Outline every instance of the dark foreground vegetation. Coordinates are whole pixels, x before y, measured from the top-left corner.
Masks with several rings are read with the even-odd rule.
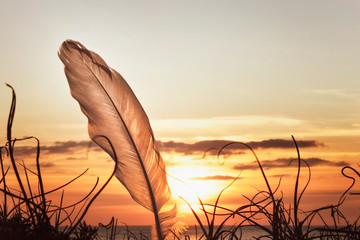
[[[1,169],[0,182],[0,239],[9,240],[53,240],[134,239],[149,239],[143,234],[135,234],[130,231],[119,232],[117,228],[117,222],[113,217],[108,225],[101,224],[97,227],[90,226],[83,220],[92,203],[106,186],[113,176],[116,169],[102,187],[97,187],[98,180],[90,192],[79,201],[67,206],[63,206],[64,189],[77,179],[84,175],[86,171],[60,186],[49,191],[44,191],[44,181],[41,174],[40,161],[40,144],[38,139],[34,137],[29,137],[18,139],[12,137],[12,126],[15,114],[16,98],[14,90],[8,85],[12,90],[13,96],[7,124],[7,141],[5,145],[0,145],[0,165]],[[356,179],[346,174],[343,170],[352,171],[355,176],[360,177],[360,173],[355,169],[349,166],[343,167],[342,172],[343,176],[352,180],[352,183],[339,198],[339,202],[306,212],[300,210],[300,202],[311,179],[311,171],[306,161],[302,160],[295,139],[293,138],[298,157],[296,161],[297,167],[297,172],[292,205],[286,207],[281,194],[278,190],[280,184],[274,189],[270,186],[260,161],[250,146],[238,142],[230,143],[219,150],[219,157],[225,148],[232,144],[239,144],[245,146],[253,153],[267,188],[260,191],[252,197],[242,196],[249,202],[235,209],[227,209],[218,204],[222,193],[225,189],[221,191],[215,203],[211,204],[203,203],[199,198],[202,208],[202,216],[198,215],[193,208],[189,205],[197,222],[199,231],[196,238],[201,239],[242,239],[242,228],[249,225],[262,230],[263,236],[254,236],[253,239],[277,239],[282,240],[325,239],[337,240],[344,239],[355,240],[360,238],[359,218],[351,222],[341,213],[340,209],[350,189],[354,186]],[[15,159],[14,150],[17,142],[31,140],[35,140],[37,144],[36,149],[35,170],[28,168],[25,163]],[[307,169],[309,177],[304,188],[299,188],[300,171],[301,167]],[[55,205],[47,195],[57,191],[62,192],[59,205]],[[18,185],[16,189],[9,186],[7,181],[10,176],[16,179]],[[189,236],[178,235],[174,231],[168,239],[189,239]],[[232,218],[238,218],[238,224],[231,227],[225,227]],[[317,226],[313,225],[314,218],[321,219],[323,225]],[[330,213],[332,219],[329,223],[322,216]],[[34,176],[37,181],[35,190],[30,180]],[[99,238],[99,227],[105,231],[106,235]],[[259,221],[264,219],[268,222],[269,226],[260,225]],[[215,225],[215,219],[221,217],[222,221],[220,225]]]

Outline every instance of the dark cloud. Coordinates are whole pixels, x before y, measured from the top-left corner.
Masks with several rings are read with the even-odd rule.
[[[232,155],[237,155],[244,154],[247,148],[242,144],[227,140],[206,140],[193,143],[176,142],[172,141],[165,142],[157,141],[161,152],[173,152],[185,155],[217,155],[219,150],[226,145],[228,146],[222,151],[222,156],[226,157]],[[73,153],[80,150],[85,151],[90,147],[90,151],[103,151],[96,144],[90,141],[68,141],[60,142],[58,141],[51,145],[41,145],[40,149],[41,153]],[[294,144],[292,140],[276,139],[271,139],[267,140],[247,142],[245,143],[255,150],[257,149],[274,148],[294,148]],[[27,155],[36,153],[36,146],[15,146],[15,155]],[[305,140],[301,141],[297,141],[297,143],[300,148],[318,147],[323,147],[325,144],[312,140]]]
[[[84,157],[67,157],[66,160],[71,161],[79,161],[88,160],[88,158]]]
[[[343,166],[349,165],[350,164],[344,161],[341,161],[335,162],[318,158],[308,158],[310,159],[306,159],[306,160],[310,166],[316,166],[320,165],[333,166],[335,167],[336,166],[342,167]]]
[[[48,168],[56,166],[55,165],[55,164],[51,162],[42,162],[41,164],[40,162],[40,167],[44,168]]]
[[[37,148],[32,146],[17,146],[15,145],[14,151],[14,155],[18,156],[21,155],[21,156],[25,155],[29,155],[36,154]]]
[[[68,141],[64,142],[55,142],[54,145],[46,146],[41,146],[41,151],[44,151],[48,153],[65,153],[76,151],[80,149],[85,149],[89,147],[89,141]]]
[[[273,174],[275,175],[271,175],[270,177],[277,178],[282,178],[292,176],[289,174]]]
[[[52,162],[41,162],[40,165],[41,168],[51,168],[57,166]],[[31,169],[36,169],[37,167],[37,165],[35,164],[30,164]]]
[[[290,158],[278,158],[280,159],[272,160],[266,160],[260,161],[263,168],[265,169],[280,168],[297,167],[297,161],[293,161],[296,159]],[[310,167],[319,166],[330,166],[334,167],[338,166],[340,167],[345,166],[350,164],[344,161],[335,162],[323,159],[317,158],[309,158],[307,159],[302,159],[307,162]],[[244,164],[239,164],[233,167],[234,169],[239,170],[255,170],[259,169],[258,164],[254,161],[255,162]],[[301,166],[305,166],[305,164],[301,162]]]
[[[233,180],[237,178],[237,177],[226,175],[214,175],[210,176],[198,177],[191,178],[191,180]]]
[[[52,145],[40,145],[40,153],[56,154],[57,153],[73,153],[80,150],[87,150],[90,146],[90,151],[98,151],[102,150],[95,144],[90,141],[70,141],[58,142],[60,141],[56,142]],[[18,156],[23,156],[32,154],[36,154],[37,148],[36,146],[15,146],[14,154]]]
[[[278,139],[268,139],[270,140],[265,140],[256,142],[254,141],[246,143],[254,149],[261,148],[294,148],[295,146],[294,142],[292,140]],[[314,140],[300,140],[296,142],[299,148],[319,147],[323,147],[326,146],[322,143],[318,142]]]
[[[170,141],[166,142],[158,141],[159,148],[163,152],[174,152],[186,155],[204,154],[209,155],[216,155],[221,148],[229,144],[224,150],[224,155],[243,154],[247,147],[239,143],[235,143],[234,141],[224,140],[207,140],[203,141],[199,141],[194,143],[187,143]],[[293,140],[277,139],[269,139],[269,140],[246,142],[247,146],[248,144],[252,149],[277,148],[285,149],[288,148],[294,148],[295,146]],[[299,148],[320,147],[324,147],[324,144],[313,140],[301,140],[297,142]]]

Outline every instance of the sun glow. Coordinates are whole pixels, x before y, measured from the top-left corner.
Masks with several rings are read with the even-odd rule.
[[[170,187],[171,185],[172,194],[176,197],[180,197],[190,203],[197,203],[199,202],[198,197],[202,200],[204,200],[208,199],[215,194],[215,193],[206,180],[192,180],[184,182],[173,180],[175,181],[169,181]]]
[[[197,177],[201,177],[210,176],[214,174],[210,169],[207,169],[188,166],[189,167],[176,167],[172,168],[170,172],[176,173],[176,177],[169,177],[168,180],[172,193],[175,198],[179,199],[178,204],[181,212],[191,212],[188,204],[197,212],[201,207],[200,200],[204,203],[212,203],[215,198],[217,197],[223,186],[222,187],[221,181],[214,180],[198,179],[193,179]]]
[[[173,196],[177,199],[178,207],[180,212],[184,214],[192,212],[189,205],[197,212],[201,207],[200,201],[207,202],[211,197],[214,194],[212,189],[209,186],[208,181],[204,180],[191,180],[184,182],[182,182],[174,179],[169,182]]]

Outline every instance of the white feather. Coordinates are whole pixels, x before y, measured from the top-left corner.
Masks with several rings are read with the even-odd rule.
[[[79,102],[82,111],[88,119],[88,129],[90,138],[106,151],[116,162],[118,166],[116,176],[126,188],[134,200],[154,213],[158,238],[163,238],[168,227],[165,220],[173,220],[176,214],[175,208],[165,213],[160,213],[161,208],[170,201],[171,195],[170,189],[166,179],[165,165],[161,157],[147,116],[145,112],[131,89],[121,75],[109,67],[99,55],[86,49],[81,43],[70,40],[66,40],[61,46],[58,54],[65,67],[65,72],[70,88],[72,96]],[[111,141],[116,153],[116,158],[107,140],[95,136],[105,136]]]

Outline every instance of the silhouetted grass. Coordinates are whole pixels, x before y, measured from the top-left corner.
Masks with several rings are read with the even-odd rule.
[[[16,100],[16,95],[14,90],[10,85],[6,85],[12,89],[12,100],[7,125],[7,141],[5,145],[0,147],[1,185],[0,191],[3,195],[3,201],[0,206],[0,239],[18,240],[65,240],[69,239],[88,240],[97,238],[97,229],[93,228],[86,224],[83,220],[88,210],[93,202],[110,181],[116,170],[116,164],[113,172],[109,178],[101,188],[96,193],[95,190],[99,181],[99,177],[90,192],[79,201],[67,206],[63,206],[64,188],[80,177],[85,174],[87,170],[68,182],[56,188],[49,191],[44,190],[39,158],[40,154],[40,141],[35,137],[28,137],[20,139],[12,138],[12,127],[15,114]],[[26,141],[31,139],[36,140],[36,170],[34,171],[28,168],[24,162],[19,162],[15,160],[14,151],[16,143],[20,141]],[[51,199],[47,199],[48,194],[62,190],[60,205],[53,205]],[[19,188],[13,188],[8,185],[7,178],[11,171],[14,174]],[[30,175],[34,175],[37,180],[38,189],[34,190],[31,186]],[[10,166],[5,169],[5,157],[10,159]],[[19,166],[23,169],[24,176],[20,176]],[[66,226],[60,229],[59,226],[66,224]]]
[[[241,229],[243,227],[252,226],[262,230],[265,233],[261,236],[253,236],[253,239],[300,240],[322,239],[337,240],[343,240],[347,239],[351,240],[360,239],[360,235],[359,218],[352,223],[341,213],[340,208],[345,200],[345,195],[351,190],[355,183],[356,179],[349,175],[345,174],[344,170],[349,169],[359,177],[359,172],[353,168],[348,166],[343,167],[342,172],[343,176],[352,179],[352,183],[344,192],[340,197],[337,203],[308,211],[302,211],[300,208],[300,202],[310,182],[311,176],[311,170],[307,162],[301,159],[300,152],[294,137],[293,138],[294,146],[297,151],[297,173],[294,187],[293,202],[293,206],[286,207],[282,194],[277,194],[281,182],[281,178],[275,189],[270,186],[264,170],[256,154],[250,146],[244,143],[238,142],[233,142],[226,145],[218,151],[218,158],[225,148],[234,144],[239,144],[248,148],[254,156],[266,185],[267,189],[260,191],[252,197],[243,196],[248,202],[248,204],[243,205],[234,210],[222,207],[218,205],[219,199],[222,193],[225,189],[219,194],[215,204],[205,204],[199,199],[203,214],[207,220],[207,228],[205,228],[198,215],[190,205],[188,204],[203,233],[202,236],[206,239],[241,239],[242,234]],[[299,187],[301,163],[304,163],[308,173],[308,178],[304,187],[301,190]],[[227,223],[228,219],[238,217],[239,224],[233,226],[227,230],[223,230],[223,226]],[[215,224],[213,220],[217,214],[226,217],[214,233]],[[325,212],[330,213],[332,222],[328,223],[323,216]],[[322,221],[321,227],[312,223],[316,217]],[[213,212],[205,211],[205,205],[213,208]],[[264,222],[264,218],[269,223],[269,227],[259,223]],[[217,209],[228,213],[216,214]],[[212,222],[209,221],[209,215],[212,215]]]

